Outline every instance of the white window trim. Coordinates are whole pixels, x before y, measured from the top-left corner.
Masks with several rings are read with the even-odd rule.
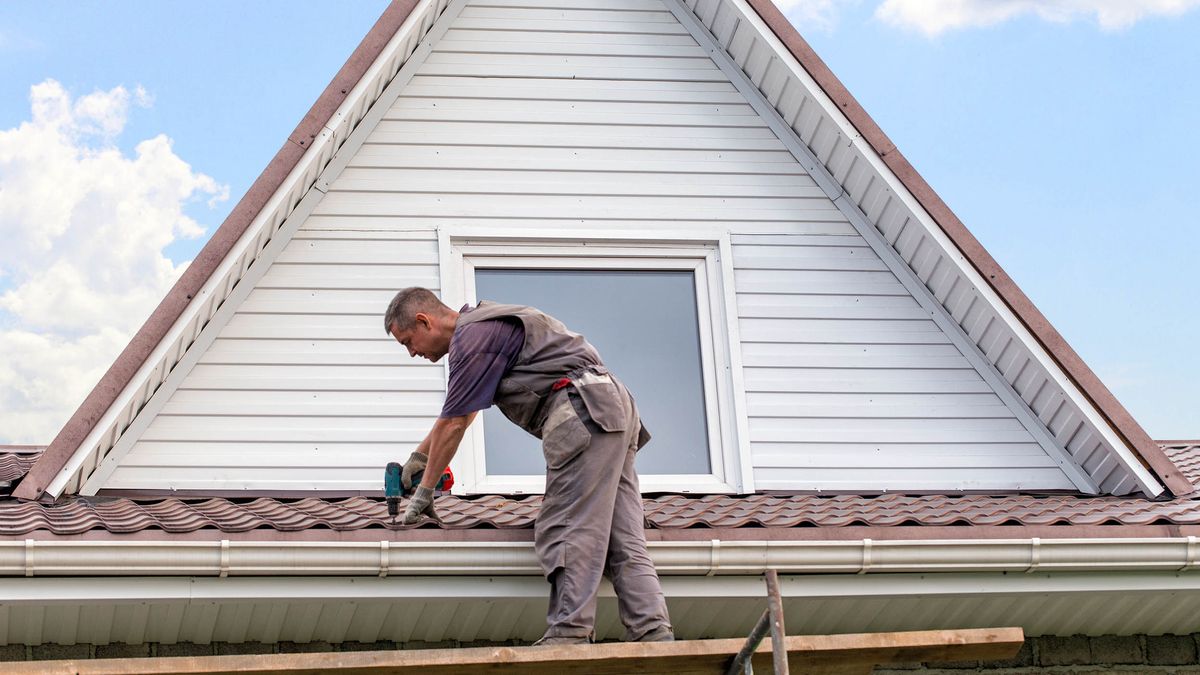
[[[731,244],[727,231],[683,234],[677,231],[575,231],[561,235],[540,230],[498,230],[462,227],[438,229],[442,300],[452,307],[475,303],[475,272],[476,268],[557,269],[695,270],[706,415],[712,473],[708,475],[641,475],[641,491],[726,494],[753,493],[752,474],[733,280]],[[481,415],[468,431],[452,465],[456,478],[454,494],[543,493],[545,476],[487,475],[483,439],[483,421]]]

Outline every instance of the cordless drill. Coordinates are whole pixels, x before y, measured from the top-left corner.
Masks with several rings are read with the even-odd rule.
[[[399,499],[412,491],[404,491],[401,479],[402,473],[402,464],[395,462],[389,462],[385,469],[385,494],[388,513],[394,522],[399,513]],[[434,491],[443,491],[448,490],[453,486],[454,478],[452,473],[448,467],[443,473],[435,487]],[[414,488],[420,484],[423,474],[423,470],[415,473],[412,478]]]

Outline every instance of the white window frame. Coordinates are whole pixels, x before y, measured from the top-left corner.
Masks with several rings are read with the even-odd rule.
[[[534,269],[689,270],[695,273],[697,309],[701,349],[701,367],[712,473],[641,475],[641,491],[722,494],[753,493],[752,475],[733,278],[731,244],[728,232],[682,236],[680,232],[640,230],[636,232],[609,231],[560,233],[483,230],[475,228],[443,228],[438,231],[442,299],[452,307],[476,303],[475,278],[476,269]],[[544,492],[544,476],[493,475],[487,474],[482,414],[468,430],[452,464],[456,478],[453,494],[536,494]],[[653,434],[653,420],[647,422]]]

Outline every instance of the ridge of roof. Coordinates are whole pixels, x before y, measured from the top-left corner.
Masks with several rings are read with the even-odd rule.
[[[13,493],[14,498],[38,500],[54,477],[66,464],[184,311],[194,296],[206,283],[286,178],[297,165],[321,130],[418,4],[418,0],[393,0],[349,57],[262,172],[110,367],[35,463]]]
[[[745,0],[748,4],[848,120],[917,201],[1057,364],[1147,467],[1176,495],[1190,493],[1194,487],[1076,352],[904,156],[897,147],[771,0]]]

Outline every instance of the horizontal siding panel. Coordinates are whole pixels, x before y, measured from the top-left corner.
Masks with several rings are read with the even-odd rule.
[[[442,410],[440,396],[433,396],[423,391],[286,391],[262,389],[258,390],[179,390],[163,408],[162,415],[276,416],[297,415],[327,416],[332,415],[409,417],[434,417]]]
[[[566,8],[590,10],[596,7],[594,0],[471,0],[471,7],[501,7],[505,8],[516,7],[562,9]],[[659,12],[666,11],[664,3],[660,0],[605,0],[604,7],[609,10],[646,11],[654,11]]]
[[[322,263],[368,265],[428,264],[438,262],[437,241],[400,241],[384,238],[364,240],[332,239],[306,239],[296,238],[279,254],[277,261],[284,264],[305,263]]]
[[[983,393],[992,390],[973,370],[931,370],[879,369],[869,370],[826,368],[747,368],[744,373],[746,390],[754,391],[885,393]]]
[[[1020,454],[1005,454],[999,451],[1005,445],[987,444],[988,453],[971,453],[966,451],[984,444],[964,443],[950,446],[950,450],[931,453],[925,451],[938,447],[914,444],[907,445],[905,451],[887,444],[867,449],[848,448],[843,445],[823,446],[815,444],[807,446],[800,453],[792,451],[774,452],[769,444],[756,446],[754,456],[757,467],[832,469],[852,469],[864,467],[887,469],[940,469],[957,468],[974,469],[983,466],[1007,469],[1032,469],[1049,468],[1057,470],[1056,465],[1037,444],[1012,444],[1016,447],[1034,450]]]
[[[433,419],[365,417],[305,417],[292,415],[279,417],[211,416],[158,416],[142,436],[144,441],[233,442],[270,443],[295,442],[401,443],[408,442],[419,443],[429,431]]]
[[[681,219],[631,218],[556,218],[550,217],[532,218],[490,217],[484,214],[466,217],[453,217],[442,219],[405,216],[328,215],[311,216],[308,222],[318,223],[321,230],[335,230],[339,232],[388,233],[414,228],[427,230],[432,226],[466,226],[492,228],[516,228],[526,231],[535,226],[560,233],[564,228],[608,229],[638,232],[648,229],[678,233],[691,237],[697,228],[713,228],[713,222]],[[725,220],[723,224],[731,232],[824,233],[843,232],[851,227],[837,212],[820,212],[821,219],[798,221],[760,221],[742,218]],[[435,267],[432,274],[438,274]]]
[[[690,103],[746,105],[746,100],[731,83],[724,81],[704,82],[682,81],[623,80],[618,72],[608,79],[576,80],[529,77],[481,78],[449,75],[429,75],[417,73],[397,99],[396,105],[409,98],[456,98],[502,100],[522,100],[535,104],[549,100]],[[557,34],[563,42],[586,41],[596,36],[581,34]],[[672,39],[660,36],[620,36],[641,39],[653,44]],[[491,33],[498,38],[516,33]],[[538,36],[556,34],[532,33]]]
[[[571,215],[576,217],[611,218],[617,217],[638,218],[705,220],[751,219],[756,220],[785,220],[828,219],[837,209],[826,199],[803,199],[716,197],[599,196],[467,195],[330,192],[320,203],[316,212],[325,215],[402,215],[440,217],[487,215],[499,217],[560,217]],[[868,266],[863,261],[830,261],[829,267],[858,269]]]
[[[201,467],[188,470],[177,469],[169,472],[158,466],[122,467],[115,471],[109,483],[111,489],[134,489],[138,486],[152,485],[159,489],[192,490],[231,489],[300,491],[323,490],[327,491],[350,490],[380,491],[380,467],[354,467],[328,466],[307,471],[281,471],[280,467],[228,467],[219,465]]]
[[[735,267],[735,287],[740,293],[772,293],[789,294],[793,293],[843,295],[887,295],[909,297],[908,293],[890,271],[824,270],[809,270],[747,269]]]
[[[431,75],[481,77],[506,77],[592,79],[606,79],[613,76],[612,65],[577,65],[569,63],[536,62],[525,65],[516,65],[493,62],[491,58],[475,63],[427,63],[422,72]],[[685,68],[660,62],[661,67],[647,67],[631,68],[623,73],[624,78],[647,81],[673,80],[703,82],[723,81],[724,75],[714,67]],[[594,57],[574,57],[580,59]]]
[[[604,34],[592,35],[593,38],[610,38],[604,41],[599,39],[571,41],[567,38],[580,34],[566,35],[558,34],[559,41],[529,42],[532,33],[521,31],[504,31],[501,39],[493,38],[497,31],[469,31],[457,30],[448,32],[434,51],[442,53],[483,54],[549,54],[569,56],[600,56],[611,55],[615,47],[619,47],[621,54],[628,57],[674,57],[707,58],[706,52],[686,36],[676,36],[678,44],[665,44],[649,38],[663,38],[669,36],[643,36]],[[643,37],[639,43],[617,42],[611,38]]]
[[[756,420],[751,429],[751,442],[780,442],[867,443],[881,439],[899,443],[1027,443],[1034,440],[1017,420],[992,418],[923,420],[919,419],[861,419],[848,426],[844,419],[799,418],[795,419],[764,418]]]
[[[674,24],[642,21],[635,15],[626,15],[623,21],[612,21],[582,24],[577,21],[546,19],[519,18],[508,16],[501,18],[460,16],[454,27],[465,30],[494,31],[527,31],[592,34],[599,33],[637,34],[659,36],[686,36],[687,32],[680,24]],[[432,71],[426,66],[421,72],[428,74]]]
[[[536,125],[495,122],[381,120],[371,142],[403,145],[492,146],[679,149],[749,151],[782,151],[785,147],[767,128],[753,127],[696,126],[663,126],[604,124],[572,124]]]
[[[1058,468],[1028,469],[1005,471],[990,467],[967,468],[957,467],[940,469],[924,467],[902,469],[898,468],[862,469],[816,469],[809,467],[790,469],[775,467],[756,467],[754,473],[756,486],[761,490],[811,490],[856,492],[873,491],[913,491],[944,492],[948,490],[961,490],[965,491],[1034,489],[1047,490],[1072,490],[1075,488]],[[864,489],[863,484],[872,486]]]
[[[542,148],[491,146],[456,147],[438,146],[397,146],[372,144],[363,146],[341,178],[355,169],[399,169],[442,170],[455,169],[474,172],[501,171],[511,180],[514,172],[529,171],[540,173],[570,171],[600,173],[669,173],[695,178],[703,176],[710,180],[727,180],[739,174],[754,174],[778,176],[807,176],[785,151],[742,151],[570,148]]]
[[[694,104],[683,102],[575,101],[540,101],[533,107],[528,100],[500,100],[473,98],[423,98],[405,97],[398,99],[385,116],[387,120],[458,120],[498,122],[608,124],[618,120],[624,124],[656,124],[690,126],[724,126],[761,127],[765,125],[748,104]]]
[[[367,266],[355,263],[337,264],[326,262],[303,264],[285,264],[277,263],[270,268],[256,286],[256,289],[319,289],[342,290],[391,290],[416,285],[438,290],[440,284],[436,260],[426,264],[400,265],[391,264]]]
[[[725,81],[724,75],[708,56],[690,57],[646,57],[608,54],[603,56],[532,53],[504,53],[486,54],[434,51],[426,59],[422,72],[431,73],[439,68],[466,67],[487,67],[528,69],[547,68],[551,69],[576,68],[593,72],[601,72],[610,77],[618,72],[624,78],[641,79],[687,80],[694,79],[696,73],[708,73],[703,81]],[[651,71],[665,74],[662,78],[636,77],[640,71]]]
[[[1003,406],[1001,400],[993,392],[979,393],[848,393],[822,392],[811,393],[797,392],[763,392],[747,391],[747,400],[750,407],[795,407],[798,415],[802,415],[805,408],[822,406],[857,407],[864,409],[866,417],[880,416],[869,413],[874,406],[918,408],[955,407],[964,408],[964,416],[975,417],[974,410],[982,407]]]
[[[393,443],[375,441],[360,443],[347,442],[333,443],[318,442],[308,443],[285,442],[265,444],[255,442],[233,443],[211,441],[203,444],[204,464],[216,463],[223,467],[236,468],[269,468],[275,466],[286,466],[298,469],[321,469],[329,465],[329,456],[339,457],[338,468],[374,469],[378,474],[387,462],[402,460]],[[138,454],[131,454],[128,461],[123,463],[123,468],[157,468],[173,470],[184,469],[199,469],[197,458],[197,443],[146,442]],[[382,484],[377,475],[378,489],[382,490]],[[431,418],[422,422],[427,425],[433,423]]]
[[[949,340],[933,321],[912,321],[813,319],[749,318],[739,320],[743,340],[747,342],[783,342],[889,344],[934,344],[949,343]]]
[[[236,340],[219,338],[210,346],[199,363],[234,365],[266,364],[275,365],[351,365],[388,366],[421,363],[410,358],[404,348],[393,341],[384,340],[378,341],[275,340],[265,339]],[[382,336],[382,320],[380,320],[380,336]],[[377,314],[382,317],[383,311],[379,310]]]
[[[665,6],[659,7],[657,11],[629,11],[622,9],[605,9],[566,7],[562,6],[547,8],[525,6],[515,3],[507,6],[493,6],[473,4],[464,7],[455,25],[463,25],[466,19],[483,18],[510,18],[528,20],[560,20],[564,22],[578,22],[590,25],[614,22],[622,23],[632,21],[661,24],[670,24],[679,30],[683,28]]]
[[[806,175],[743,175],[625,172],[620,173],[573,171],[520,171],[400,169],[348,169],[332,186],[332,190],[400,194],[417,193],[469,194],[574,195],[654,196],[794,198],[822,199],[824,194]]]
[[[311,366],[300,368],[284,365],[220,365],[198,364],[180,388],[190,389],[319,391],[324,390],[377,391],[417,391],[444,392],[444,371],[437,366],[401,365],[388,367],[372,366]]]
[[[1023,457],[1020,461],[1031,462],[1033,457],[1046,457],[1040,446],[1033,442],[1015,443],[970,443],[962,442],[928,443],[879,442],[867,443],[801,443],[756,443],[756,458],[760,451],[779,458],[781,463],[764,462],[763,466],[799,466],[796,462],[806,461],[802,458],[809,455],[835,455],[843,453],[853,456],[882,453],[892,456],[919,455],[926,457],[941,457],[941,462],[967,462],[977,464],[993,456],[1008,458]]]
[[[738,294],[737,301],[739,316],[747,318],[800,318],[918,320],[929,318],[930,314],[918,306],[911,298],[895,296],[807,295],[764,294]]]

